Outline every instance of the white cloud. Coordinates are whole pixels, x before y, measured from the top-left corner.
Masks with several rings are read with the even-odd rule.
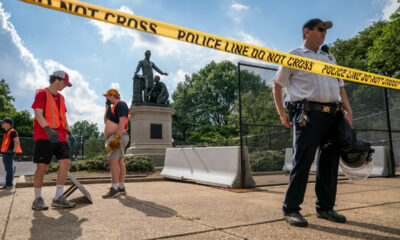
[[[89,84],[79,72],[71,69],[56,61],[49,59],[43,61],[36,58],[24,45],[14,26],[9,20],[10,14],[6,13],[2,7],[2,3],[0,1],[0,16],[1,36],[8,35],[7,40],[11,42],[12,48],[14,48],[9,50],[19,52],[19,56],[13,57],[12,61],[19,66],[12,66],[16,69],[15,74],[8,76],[8,81],[15,83],[16,91],[18,94],[16,102],[24,101],[28,101],[27,96],[34,96],[35,90],[39,88],[45,88],[48,84],[48,76],[53,72],[60,69],[65,71],[70,75],[70,80],[73,85],[71,88],[66,88],[62,93],[65,97],[68,111],[67,115],[68,121],[72,124],[77,121],[82,120],[86,120],[97,123],[101,132],[103,125],[103,118],[104,110],[102,106],[96,104],[95,101],[98,97],[96,93],[91,89]],[[9,71],[6,66],[0,65],[0,72],[5,72]],[[4,51],[0,54],[8,55]]]
[[[175,55],[179,53],[179,48],[174,44],[175,40],[163,37],[161,37],[142,32],[108,23],[103,22],[95,20],[89,20],[89,22],[97,28],[98,28],[99,32],[102,37],[102,41],[106,42],[114,38],[116,39],[129,38],[133,39],[131,46],[132,49],[139,48],[150,48],[157,52],[161,56],[171,56]],[[118,10],[127,13],[134,14],[133,10],[125,6],[121,6]]]
[[[166,84],[171,95],[177,84],[184,80],[185,74],[189,75],[193,72],[197,71],[212,61],[219,62],[226,60],[236,63],[241,60],[249,62],[256,62],[260,63],[260,61],[237,55],[188,43],[165,37],[143,33],[139,31],[94,20],[89,20],[98,30],[104,42],[125,38],[129,41],[132,41],[131,46],[131,51],[136,52],[140,49],[151,49],[152,52],[156,52],[159,57],[163,57],[167,59],[172,59],[178,62],[176,66],[179,69],[174,73],[170,73],[169,76],[160,76],[162,81]],[[226,37],[258,46],[266,46],[265,42],[241,30],[237,30],[233,36]],[[249,7],[234,3],[232,8],[236,11],[245,11]],[[163,66],[159,66],[159,59],[157,63],[161,70],[168,72],[168,67]],[[133,13],[133,11],[126,7],[121,7],[119,10],[125,9],[125,12]]]
[[[113,88],[119,90],[120,88],[120,84],[117,82],[112,82],[111,84],[111,88]]]
[[[27,87],[30,89],[34,89],[35,87],[43,85],[47,81],[42,77],[46,75],[44,70],[40,66],[40,64],[38,60],[34,58],[27,48],[23,45],[22,41],[14,27],[14,25],[8,19],[12,16],[8,13],[2,8],[2,4],[0,1],[0,14],[1,28],[9,33],[12,41],[19,50],[21,60],[23,61],[25,65],[26,65],[32,69],[32,71],[25,73],[25,76],[20,76],[25,78],[25,82],[19,82],[19,87]],[[17,74],[21,75],[21,73]]]
[[[68,121],[72,123],[82,120],[86,120],[90,122],[96,122],[99,127],[101,132],[103,125],[104,107],[96,104],[95,101],[99,96],[95,91],[90,88],[90,85],[79,72],[68,68],[60,63],[53,60],[46,60],[44,64],[45,68],[47,72],[51,73],[59,69],[61,69],[65,71],[69,74],[70,80],[73,85],[74,86],[65,88],[62,93],[65,97],[68,113],[67,112]]]
[[[263,40],[258,39],[251,35],[243,31],[240,31],[236,33],[240,40],[238,41],[242,41],[246,43],[251,44],[258,46],[265,46],[265,42],[261,41]]]
[[[382,20],[390,20],[390,16],[400,7],[400,3],[396,0],[387,0],[387,2],[382,12],[383,12]]]
[[[88,21],[98,29],[104,43],[112,39],[128,38],[132,39],[131,49],[135,51],[140,48],[148,48],[155,52],[162,57],[173,57],[176,59],[184,59],[186,65],[194,65],[203,64],[206,58],[209,63],[209,59],[217,61],[223,56],[222,60],[229,59],[233,60],[239,57],[235,55],[209,49],[199,46],[156,35],[152,35],[127,28],[94,20],[90,20]],[[235,33],[237,40],[256,45],[265,45],[264,42],[242,31],[237,32],[239,33]],[[133,13],[133,11],[126,7],[122,6],[119,10],[124,9],[125,12]]]
[[[186,71],[182,69],[178,69],[175,73],[169,74],[169,75],[165,81],[165,85],[166,84],[168,89],[174,89],[177,85],[179,83],[184,81],[185,79],[185,75],[190,75],[189,73],[185,72]]]
[[[228,14],[236,23],[241,23],[243,19],[244,18],[246,13],[250,8],[249,6],[244,5],[237,3],[233,2],[229,9]]]
[[[96,20],[92,20],[92,18],[89,22],[94,25],[98,28],[102,37],[103,42],[107,42],[109,40],[113,37],[122,37],[127,36],[136,37],[137,34],[129,29],[121,27],[111,24],[103,22]],[[125,12],[130,14],[134,14],[132,10],[125,6],[121,6],[118,10],[118,11]]]
[[[250,8],[247,6],[236,3],[233,3],[231,6],[232,9],[236,11],[240,11],[238,12],[247,10]]]

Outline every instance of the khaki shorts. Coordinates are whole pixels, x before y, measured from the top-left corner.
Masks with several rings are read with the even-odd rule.
[[[120,148],[111,152],[107,153],[107,159],[110,160],[116,159],[119,158],[123,158],[125,154],[125,149],[129,141],[129,138],[128,133],[124,132],[121,137],[120,142]],[[116,134],[113,134],[107,138],[105,142],[105,146],[107,146],[109,144]]]

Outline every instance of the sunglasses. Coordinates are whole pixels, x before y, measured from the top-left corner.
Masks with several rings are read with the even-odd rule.
[[[326,28],[320,27],[318,27],[317,30],[322,33],[322,32],[326,32]],[[309,30],[313,30],[313,28],[312,28]]]

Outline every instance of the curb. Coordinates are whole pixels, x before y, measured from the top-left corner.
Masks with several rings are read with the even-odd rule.
[[[147,178],[129,178],[125,179],[125,182],[151,182],[164,181],[166,180],[162,177],[151,177]],[[111,179],[109,178],[107,179],[103,179],[83,180],[78,181],[82,184],[95,184],[110,183]],[[33,187],[33,182],[18,182],[15,184],[15,188]],[[48,182],[43,182],[43,186],[56,186],[56,181],[46,181]],[[65,185],[72,185],[72,181],[68,180],[65,183]]]

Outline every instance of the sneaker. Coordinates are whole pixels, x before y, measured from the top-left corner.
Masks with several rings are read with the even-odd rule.
[[[13,186],[5,185],[3,185],[0,189],[3,190],[9,190],[13,189]]]
[[[298,227],[306,227],[308,226],[308,222],[306,221],[300,213],[289,213],[284,216],[285,219],[290,225]]]
[[[68,201],[63,195],[61,196],[57,199],[55,200],[53,199],[51,206],[54,207],[67,208],[71,208],[76,206],[76,203],[75,203]]]
[[[317,209],[317,217],[320,218],[326,219],[333,222],[344,223],[346,222],[346,220],[345,216],[342,215],[337,213],[337,212],[333,210],[323,211],[318,211]]]
[[[119,186],[118,191],[120,194],[121,195],[126,195],[126,192],[125,187],[120,187]]]
[[[113,198],[119,196],[120,194],[119,190],[117,190],[111,187],[108,193],[102,196],[104,198]]]
[[[40,211],[44,210],[48,210],[48,206],[44,203],[44,201],[42,197],[37,197],[39,198],[36,198],[32,204],[32,209],[35,210]]]

